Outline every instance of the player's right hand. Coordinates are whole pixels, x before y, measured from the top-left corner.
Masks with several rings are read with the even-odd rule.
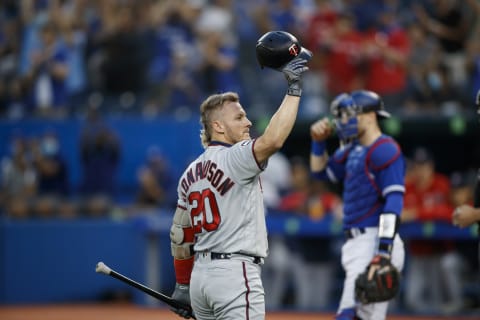
[[[310,133],[312,140],[317,141],[323,141],[327,139],[333,132],[334,130],[332,125],[327,117],[325,117],[313,123],[310,128]]]
[[[191,306],[189,291],[189,285],[182,284],[176,283],[175,288],[171,298],[179,302],[180,302],[186,306],[186,308],[180,308],[170,307],[170,310],[182,317],[186,319],[188,319],[194,317],[190,306]]]

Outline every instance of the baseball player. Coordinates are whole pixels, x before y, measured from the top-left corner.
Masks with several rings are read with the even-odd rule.
[[[321,119],[312,124],[310,130],[312,141],[310,164],[312,174],[315,178],[336,183],[343,182],[343,199],[344,205],[343,228],[347,239],[342,247],[341,260],[346,276],[344,280],[342,295],[336,316],[337,320],[358,319],[386,319],[388,301],[397,293],[399,276],[398,270],[402,270],[404,261],[404,245],[397,232],[403,204],[405,167],[404,157],[400,148],[393,138],[382,133],[377,120],[391,116],[384,108],[382,99],[373,91],[359,90],[350,94],[342,93],[331,102],[331,112],[335,118],[335,129],[331,124],[328,118]],[[340,146],[330,158],[327,152],[325,140],[335,131],[340,139]],[[364,277],[363,287],[359,285],[360,275]],[[396,271],[390,275],[390,270]]]
[[[455,209],[453,213],[452,220],[453,225],[463,228],[473,225],[474,223],[478,223],[480,230],[480,169],[477,175],[477,179],[474,197],[474,206],[466,204],[459,206]],[[480,90],[478,90],[475,101],[477,109],[477,113],[480,117]],[[479,260],[480,258],[480,251],[479,253]]]
[[[274,43],[273,52],[277,47],[286,49],[287,63],[276,67],[268,60],[265,66],[274,68],[284,73],[288,83],[287,94],[262,135],[255,139],[250,138],[251,123],[236,94],[232,92],[211,95],[200,105],[201,140],[205,151],[189,165],[180,178],[178,185],[178,202],[170,233],[176,280],[176,285],[172,298],[192,306],[196,319],[265,319],[265,301],[260,269],[268,252],[263,196],[259,175],[266,168],[269,157],[281,148],[292,129],[297,115],[301,92],[301,75],[309,68],[305,65],[311,56],[307,50],[301,55],[298,41],[289,34],[267,33],[256,46]],[[191,316],[187,309],[178,308],[172,311],[186,318]],[[283,56],[281,51],[276,57]]]

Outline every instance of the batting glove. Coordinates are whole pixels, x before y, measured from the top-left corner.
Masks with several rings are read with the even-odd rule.
[[[185,305],[185,308],[176,308],[172,307],[170,308],[173,312],[186,319],[193,318],[193,313],[191,308],[191,304],[189,292],[189,285],[182,284],[176,283],[175,288],[171,298]]]
[[[309,69],[306,65],[311,58],[313,54],[309,51],[303,48],[303,51],[296,57],[280,69],[284,75],[288,83],[288,87],[287,94],[294,96],[301,96],[302,91],[301,86],[301,75]]]

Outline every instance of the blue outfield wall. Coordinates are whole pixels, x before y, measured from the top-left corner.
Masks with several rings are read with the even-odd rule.
[[[14,222],[5,220],[0,224],[1,244],[0,253],[1,269],[0,302],[8,304],[25,303],[39,303],[85,301],[92,301],[100,299],[105,292],[118,290],[126,290],[127,286],[122,283],[111,278],[95,273],[96,262],[104,261],[108,264],[122,269],[125,274],[137,275],[139,281],[143,281],[145,254],[144,235],[138,231],[129,223],[106,220],[50,221],[36,221]]]
[[[5,219],[0,221],[0,304],[54,303],[96,301],[106,292],[120,290],[131,293],[135,301],[140,304],[149,304],[146,294],[123,283],[116,279],[95,273],[96,262],[102,261],[112,268],[137,281],[168,294],[173,287],[175,280],[170,252],[168,232],[172,217],[164,213],[158,215],[140,216],[120,221],[107,220],[37,221],[13,221]],[[336,221],[324,220],[316,222],[290,215],[275,214],[267,216],[267,224],[270,234],[284,234],[296,236],[309,235],[341,237],[343,232]],[[400,232],[404,238],[419,238],[442,239],[447,238],[464,241],[478,241],[476,227],[461,230],[447,223],[410,223],[402,225]],[[148,274],[157,273],[158,280],[148,279]]]

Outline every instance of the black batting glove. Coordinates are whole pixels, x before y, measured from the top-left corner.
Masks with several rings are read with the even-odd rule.
[[[191,304],[189,292],[189,285],[182,284],[176,283],[175,288],[171,298],[179,302],[184,305],[185,305],[185,308],[181,307],[180,308],[170,307],[171,308],[169,309],[178,315],[186,319],[193,318],[193,312],[191,308]]]
[[[288,87],[287,94],[294,96],[301,96],[302,91],[301,86],[301,77],[303,73],[309,69],[306,65],[311,58],[313,54],[309,51],[304,49],[300,54],[288,63],[282,67],[280,71],[284,74],[286,79],[288,83]]]

